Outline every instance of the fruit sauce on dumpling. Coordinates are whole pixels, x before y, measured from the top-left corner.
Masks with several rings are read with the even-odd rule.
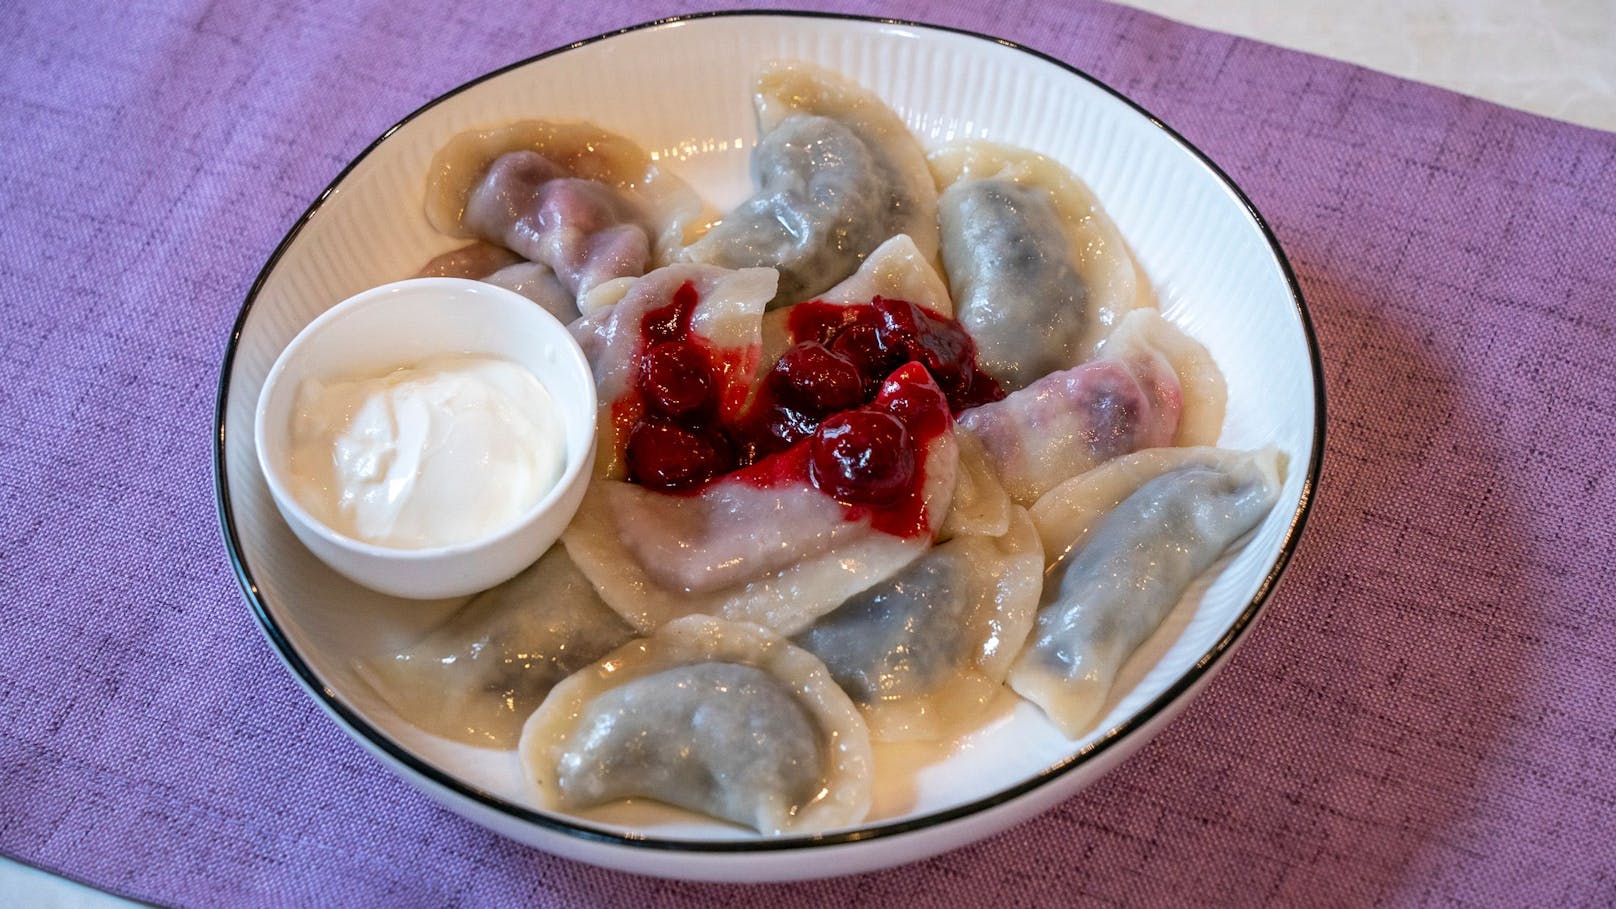
[[[907,302],[876,297],[868,304],[801,303],[792,308],[788,323],[792,344],[757,382],[747,408],[724,406],[722,389],[728,386],[730,363],[691,329],[691,316],[699,300],[694,285],[686,282],[667,304],[646,314],[642,323],[643,346],[631,399],[638,413],[628,433],[626,457],[629,480],[650,488],[673,493],[690,493],[725,475],[764,487],[803,480],[861,513],[874,514],[878,528],[901,536],[916,533],[926,526],[915,494],[924,478],[921,453],[932,438],[950,427],[955,413],[1004,396],[998,384],[977,366],[974,341],[958,323]]]

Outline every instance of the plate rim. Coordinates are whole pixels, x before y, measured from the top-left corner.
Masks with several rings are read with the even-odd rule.
[[[894,18],[822,11],[737,9],[676,15],[642,22],[565,44],[491,70],[435,96],[387,128],[338,172],[281,239],[251,284],[228,338],[216,393],[212,463],[216,514],[228,558],[242,593],[270,644],[300,683],[350,734],[424,780],[507,818],[599,844],[643,850],[728,854],[809,850],[896,837],[938,827],[1007,804],[1068,776],[1131,738],[1166,711],[1231,652],[1262,610],[1299,546],[1320,479],[1326,440],[1326,398],[1322,360],[1316,334],[1299,282],[1273,230],[1238,184],[1198,147],[1132,99],[1091,74],[1056,57],[1012,41],[969,29]],[[691,21],[742,17],[819,19],[929,30],[981,40],[1037,58],[1093,85],[1139,114],[1186,151],[1230,193],[1256,225],[1283,274],[1304,335],[1314,390],[1313,444],[1299,499],[1274,562],[1251,598],[1221,637],[1163,692],[1130,717],[1066,758],[1029,778],[979,799],[912,818],[818,834],[742,839],[689,839],[620,833],[519,805],[449,774],[399,744],[342,702],[299,654],[261,597],[240,543],[226,475],[226,425],[231,379],[245,324],[261,291],[289,248],[353,170],[399,130],[429,110],[482,83],[556,55],[628,34]]]

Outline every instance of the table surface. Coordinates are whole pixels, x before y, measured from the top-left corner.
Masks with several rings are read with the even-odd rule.
[[[1569,122],[1616,131],[1616,9],[1616,5],[1602,0],[1384,0],[1301,0],[1281,6],[1260,0],[1123,0],[1124,4],[1196,25],[1339,59]],[[23,905],[45,909],[108,909],[138,905],[0,857],[0,906]]]

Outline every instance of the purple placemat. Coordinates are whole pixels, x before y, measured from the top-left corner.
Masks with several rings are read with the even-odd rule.
[[[215,522],[208,448],[218,364],[245,290],[280,236],[339,168],[398,117],[463,80],[543,49],[689,7],[622,0],[543,6],[367,0],[339,5],[196,0],[159,7],[59,3],[14,10],[0,39],[0,823],[0,852],[128,896],[186,906],[685,906],[739,900],[779,905],[1428,904],[1616,904],[1616,627],[1610,616],[1616,555],[1616,138],[1353,68],[1091,2],[826,4],[998,33],[1076,64],[1130,95],[1202,147],[1246,189],[1282,239],[1314,312],[1327,367],[1331,422],[1325,481],[1306,539],[1265,619],[1207,693],[1133,760],[1054,812],[983,843],[918,865],[847,879],[754,890],[647,880],[562,861],[501,839],[434,806],[363,753],[296,688],[258,633],[228,567]]]

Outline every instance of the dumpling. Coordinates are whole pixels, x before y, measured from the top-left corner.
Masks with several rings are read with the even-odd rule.
[[[1004,536],[960,536],[929,550],[899,574],[856,595],[793,640],[820,658],[863,713],[875,741],[937,739],[961,731],[979,718],[1001,686],[1030,629],[1042,586],[1043,566],[1040,541],[1024,509],[1013,505]]]
[[[481,277],[484,282],[511,290],[535,302],[564,324],[569,324],[578,319],[580,315],[578,303],[573,293],[564,286],[551,268],[543,263],[522,261],[504,267]]]
[[[812,436],[690,493],[671,494],[624,481],[596,479],[563,537],[570,553],[610,606],[641,631],[649,631],[678,616],[699,613],[755,622],[785,634],[796,633],[854,594],[900,571],[929,546],[949,509],[958,474],[958,450],[946,400],[923,367],[911,363],[892,375],[872,404],[827,419]]]
[[[1211,444],[1221,431],[1226,391],[1221,373],[1203,348],[1150,309],[1130,313],[1102,347],[1099,357],[1082,365],[1048,375],[1003,399],[968,410],[960,416],[960,426],[978,438],[1015,502],[1029,506],[1051,488],[1110,459],[1140,449],[1163,446]]]
[[[731,270],[705,265],[679,264],[658,269],[632,282],[601,289],[623,291],[615,303],[600,306],[571,327],[593,368],[600,411],[596,465],[598,474],[621,479],[627,472],[626,456],[632,433],[648,414],[653,418],[674,406],[713,409],[712,421],[734,419],[748,399],[759,364],[762,310],[775,291],[776,272],[765,268]],[[692,402],[685,393],[663,401],[656,395],[658,381],[641,382],[642,373],[648,366],[698,390],[704,399]]]
[[[543,807],[572,812],[627,798],[648,798],[746,826],[765,834],[808,833],[857,824],[867,815],[871,799],[872,756],[865,723],[818,659],[761,627],[692,615],[664,626],[654,636],[629,643],[558,685],[525,725],[518,751],[524,772]]]
[[[431,164],[427,197],[427,218],[437,230],[450,235],[475,237],[509,248],[530,261],[546,264],[575,299],[606,280],[642,274],[651,263],[668,261],[701,216],[701,201],[685,182],[658,166],[633,142],[589,124],[521,121],[500,128],[459,134],[440,150]]]
[[[1203,467],[1230,470],[1232,464],[1251,458],[1251,453],[1205,446],[1151,448],[1124,455],[1062,483],[1039,498],[1029,511],[1044,547],[1046,565],[1053,566],[1069,553],[1082,547],[1096,524],[1148,481],[1170,471],[1186,467]],[[1259,455],[1265,459],[1270,454],[1264,449]]]
[[[939,543],[961,536],[999,537],[1008,532],[1016,506],[998,478],[998,474],[981,443],[969,432],[958,432],[955,439],[959,448],[959,471],[950,511],[937,535]]]
[[[1271,511],[1281,488],[1282,457],[1273,449],[1246,453],[1197,450],[1166,451],[1116,468],[1107,464],[1108,477],[1085,485],[1095,508],[1136,481],[1143,481],[1098,522],[1068,521],[1066,531],[1083,530],[1081,547],[1071,548],[1066,540],[1052,533],[1045,546],[1066,553],[1049,572],[1031,640],[1010,671],[1009,682],[1013,689],[1040,707],[1067,737],[1077,738],[1097,720],[1121,665],[1160,625],[1194,579],[1209,568],[1232,543],[1255,527]],[[1062,494],[1068,505],[1083,501],[1076,487]],[[1050,509],[1046,509],[1044,526],[1053,526]]]
[[[570,177],[559,166],[535,152],[524,150],[505,153],[494,159],[466,197],[460,225],[477,237],[505,246],[529,260],[549,266],[563,286],[574,295],[582,295],[600,283],[620,277],[643,274],[650,260],[650,240],[647,229],[637,221],[639,213],[630,201],[602,182]]]
[[[903,122],[876,95],[830,72],[803,64],[774,64],[759,77],[755,98],[763,136],[752,158],[760,188],[685,252],[690,259],[729,267],[774,266],[782,273],[774,306],[811,299],[853,273],[863,259],[894,234],[908,234],[925,258],[935,260],[938,247],[936,191],[920,147]]]
[[[1061,165],[1033,152],[983,142],[970,142],[934,151],[928,159],[942,192],[939,207],[943,259],[961,321],[976,339],[983,369],[1012,392],[1050,373],[1085,361],[1129,310],[1154,305],[1153,296],[1120,235],[1088,188]]]
[[[573,293],[563,286],[550,267],[541,263],[527,261],[504,247],[481,241],[446,252],[432,259],[417,273],[415,277],[452,277],[479,280],[514,291],[537,303],[566,325],[579,317],[579,304]]]
[[[503,584],[475,596],[419,642],[392,656],[358,661],[357,670],[403,718],[435,734],[483,747],[508,748],[516,743],[523,724],[556,683],[631,639],[634,631],[601,600],[558,543],[529,568]]]
[[[444,277],[480,279],[510,265],[524,261],[519,255],[499,245],[482,241],[477,241],[451,250],[433,258],[416,273],[415,277]]]
[[[902,300],[921,306],[940,316],[954,317],[954,306],[947,287],[937,272],[932,260],[908,234],[898,234],[883,242],[868,256],[854,273],[824,292],[813,297],[817,301],[844,305],[866,303],[877,297]]]

